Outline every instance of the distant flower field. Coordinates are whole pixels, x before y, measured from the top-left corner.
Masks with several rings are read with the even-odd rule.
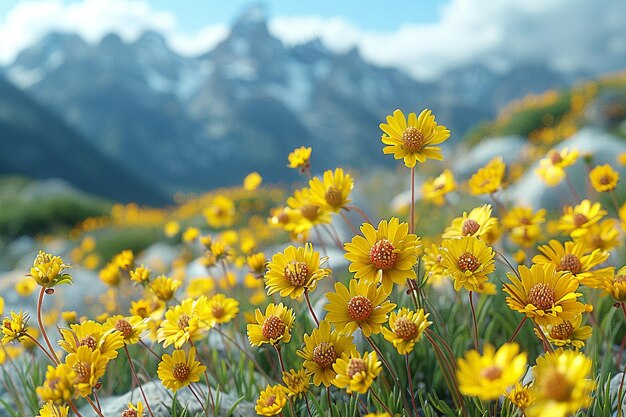
[[[626,344],[626,199],[618,193],[620,154],[612,164],[594,164],[592,155],[573,149],[552,149],[558,135],[544,130],[530,134],[538,161],[533,174],[548,187],[567,184],[562,207],[532,207],[515,204],[505,192],[530,165],[513,169],[498,155],[464,181],[457,181],[441,149],[451,134],[428,109],[418,113],[395,110],[381,125],[381,158],[396,158],[409,187],[408,206],[394,213],[390,203],[381,219],[368,203],[368,193],[361,194],[357,204],[358,179],[341,166],[315,177],[315,157],[325,150],[301,147],[286,156],[285,163],[303,176],[294,190],[264,186],[259,172],[248,175],[240,188],[219,190],[202,196],[177,196],[178,206],[166,210],[117,205],[109,216],[86,219],[69,232],[76,245],[62,257],[41,250],[16,288],[27,309],[7,311],[1,296],[2,327],[0,415],[53,417],[86,416],[112,417],[101,404],[105,398],[135,390],[134,399],[114,415],[124,417],[158,417],[164,406],[173,416],[237,416],[245,403],[262,416],[420,417],[443,416],[508,416],[513,417],[624,416]],[[127,249],[102,259],[103,234],[133,228],[158,228],[161,241],[175,245],[177,252],[171,262]],[[549,93],[539,100],[512,105],[494,125],[506,123],[513,113],[560,99]],[[84,290],[84,305],[74,310],[63,307],[68,283]],[[151,381],[158,381],[164,393],[157,402],[142,389]],[[94,285],[81,274],[96,269],[104,292],[89,292]],[[569,176],[582,166],[586,187],[575,187]],[[220,397],[226,394],[238,399],[229,411],[220,411]],[[588,86],[570,100],[578,106],[595,90]],[[178,403],[182,391],[191,393],[191,401]],[[428,178],[416,186],[416,173],[423,171]],[[555,130],[571,128],[566,117]],[[35,305],[27,305],[28,295],[35,295]]]

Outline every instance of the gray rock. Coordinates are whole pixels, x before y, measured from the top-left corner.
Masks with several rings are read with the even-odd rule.
[[[460,147],[455,156],[454,173],[459,179],[467,179],[480,168],[487,164],[494,157],[501,156],[506,164],[517,162],[523,157],[524,150],[527,144],[527,140],[520,136],[507,136],[486,139],[469,151]]]
[[[150,381],[142,386],[155,417],[170,417],[170,409],[172,405],[173,394],[162,385],[160,381]],[[136,404],[139,400],[144,404],[144,415],[148,415],[139,387],[134,390],[123,395],[101,399],[102,413],[105,417],[118,417],[127,407],[129,402]],[[219,408],[217,415],[221,417],[252,417],[257,416],[252,402],[242,401],[235,406],[238,400],[234,395],[220,393]],[[205,416],[198,402],[187,387],[177,391],[176,399],[183,408],[187,407],[190,416]],[[84,417],[96,417],[95,411],[88,405],[79,410]],[[207,388],[204,384],[195,385],[205,392]],[[214,398],[217,393],[213,390]],[[229,413],[234,406],[233,413]]]

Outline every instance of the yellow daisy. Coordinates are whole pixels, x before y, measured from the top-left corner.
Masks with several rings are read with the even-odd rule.
[[[498,222],[497,218],[491,217],[492,211],[492,207],[489,203],[482,206],[472,209],[469,214],[465,211],[462,217],[458,217],[453,220],[451,225],[446,229],[442,235],[443,240],[444,239],[456,238],[466,236],[474,236],[482,239],[485,236],[494,228],[497,228]]]
[[[528,248],[534,246],[543,237],[541,226],[545,221],[546,209],[541,209],[535,212],[529,207],[521,207],[517,206],[507,211],[502,220],[502,224],[507,231],[512,242],[521,246]]]
[[[162,343],[164,348],[173,345],[175,349],[179,349],[187,342],[201,339],[204,335],[203,330],[208,326],[200,321],[199,313],[196,308],[196,302],[192,299],[184,299],[181,304],[171,307],[165,314],[165,319],[160,323],[160,327],[157,333],[157,342]],[[205,300],[207,298],[202,296]]]
[[[569,150],[565,148],[560,151],[552,150],[549,152],[546,158],[540,160],[539,165],[535,172],[548,186],[557,186],[566,176],[564,168],[573,165],[577,161],[579,154],[576,149]]]
[[[252,346],[260,346],[266,343],[277,346],[280,342],[287,343],[291,340],[291,332],[295,319],[295,315],[292,309],[288,308],[281,303],[277,305],[271,303],[266,308],[264,315],[259,308],[255,310],[255,323],[247,325],[247,330],[249,341]]]
[[[443,263],[444,257],[441,253],[442,248],[432,243],[431,246],[426,248],[422,260],[425,270],[427,273],[426,282],[437,287],[441,286],[446,278],[450,277]]]
[[[626,302],[626,265],[609,276],[605,277],[602,287],[605,293],[611,296],[619,303]]]
[[[620,245],[620,233],[617,219],[607,218],[598,223],[592,224],[588,229],[586,233],[579,237],[574,239],[575,243],[582,242],[583,246],[590,250],[599,249],[603,251],[609,251]]]
[[[590,181],[593,188],[598,192],[606,192],[614,190],[617,186],[619,179],[619,173],[613,169],[611,165],[607,164],[597,166],[592,169],[589,174]]]
[[[33,277],[38,284],[45,288],[51,288],[57,285],[64,284],[72,284],[72,276],[63,271],[71,266],[65,264],[61,257],[52,255],[40,250],[33,263],[33,267],[30,270],[29,276]]]
[[[324,320],[319,323],[319,327],[313,330],[311,335],[304,335],[304,348],[297,351],[298,356],[304,359],[303,367],[308,375],[313,375],[313,381],[314,385],[318,386],[323,383],[327,388],[331,383],[336,374],[332,367],[338,358],[348,358],[350,354],[356,352],[356,347],[353,342],[353,337],[332,331],[329,322]]]
[[[511,309],[524,314],[542,326],[559,324],[566,320],[571,320],[578,314],[585,310],[584,305],[576,300],[583,294],[575,292],[580,283],[567,272],[563,271],[556,271],[554,264],[544,264],[542,265],[534,265],[530,268],[522,265],[518,267],[520,279],[514,274],[506,273],[512,284],[503,284],[503,290],[510,295],[506,299],[507,304]]]
[[[272,417],[281,414],[283,409],[287,402],[287,396],[284,387],[280,385],[270,386],[268,385],[260,394],[255,407],[256,413],[262,416]]]
[[[210,327],[230,322],[235,317],[239,311],[239,302],[233,298],[229,298],[222,294],[217,294],[209,299],[206,304],[206,312],[203,318]]]
[[[403,159],[406,166],[411,168],[415,167],[417,161],[423,163],[428,158],[438,160],[443,160],[440,147],[434,145],[439,145],[449,138],[451,132],[444,126],[438,125],[435,121],[435,117],[430,110],[424,109],[418,117],[414,112],[409,113],[408,121],[401,110],[397,109],[392,114],[386,117],[386,123],[382,123],[378,126],[384,133],[380,140],[386,145],[383,149],[383,154],[393,154],[394,159]]]
[[[265,283],[268,295],[278,292],[282,298],[288,296],[291,298],[296,299],[303,295],[305,291],[311,292],[316,288],[318,281],[330,274],[330,269],[319,267],[326,262],[327,258],[321,258],[318,252],[314,251],[311,244],[307,243],[304,247],[297,248],[293,246],[289,246],[285,250],[274,255],[268,265],[265,277]]]
[[[42,386],[36,388],[36,392],[40,399],[47,402],[50,401],[57,405],[66,404],[71,400],[74,395],[74,383],[77,379],[77,375],[72,366],[64,363],[63,363],[56,366],[56,367],[49,365],[47,369],[44,382]]]
[[[451,192],[455,191],[457,187],[452,171],[445,169],[442,174],[437,177],[429,179],[422,184],[422,194],[424,199],[438,206],[444,205],[445,201],[445,196]]]
[[[346,252],[345,256],[350,262],[349,271],[355,273],[355,278],[366,280],[370,282],[381,282],[384,290],[387,294],[391,293],[394,283],[399,284],[405,283],[407,278],[416,279],[416,274],[413,268],[417,262],[417,257],[421,248],[420,240],[416,235],[408,233],[408,224],[399,222],[398,218],[393,217],[390,221],[381,220],[376,230],[370,223],[364,223],[360,229],[364,236],[355,236],[350,243],[344,245]]]
[[[485,344],[483,356],[475,350],[467,351],[464,357],[458,359],[457,379],[461,393],[470,396],[477,396],[482,400],[488,401],[496,399],[505,393],[508,388],[516,383],[526,373],[527,357],[526,352],[519,352],[519,346],[515,343],[506,343],[496,351],[493,346]]]
[[[310,159],[312,151],[312,147],[303,147],[297,148],[288,155],[288,168],[299,169],[303,173],[307,171],[310,167]]]
[[[350,358],[338,358],[336,362],[333,366],[336,376],[331,382],[339,388],[345,388],[348,394],[356,393],[365,394],[375,379],[380,373],[382,369],[382,364],[378,359],[376,352],[365,352],[362,356],[358,352],[350,354]]]
[[[163,355],[157,369],[157,374],[163,385],[167,388],[174,392],[194,382],[198,382],[202,373],[206,370],[206,367],[199,362],[195,360],[196,350],[192,346],[187,357],[183,350],[174,350],[172,355],[166,354]]]
[[[105,330],[115,330],[121,333],[123,338],[124,344],[133,344],[138,343],[142,335],[147,328],[147,319],[137,316],[131,316],[125,317],[117,314],[116,316],[110,317],[103,326]]]
[[[450,239],[443,242],[441,253],[443,256],[443,265],[446,269],[447,273],[453,277],[455,290],[459,291],[462,287],[469,291],[476,291],[481,288],[481,284],[488,280],[488,274],[492,273],[495,269],[494,261],[495,253],[493,249],[477,238],[473,236],[467,236],[456,239]]]
[[[490,194],[504,188],[504,178],[506,166],[501,157],[496,157],[488,162],[486,166],[481,168],[469,178],[470,193],[474,195]]]
[[[152,280],[149,286],[150,289],[158,299],[166,302],[173,298],[175,291],[181,286],[181,282],[165,276],[161,275]]]
[[[523,411],[530,405],[534,402],[534,397],[532,392],[528,386],[525,386],[520,383],[516,383],[513,389],[506,394],[506,395],[510,402]]]
[[[283,372],[282,377],[283,382],[286,388],[286,391],[289,397],[297,397],[302,395],[306,395],[309,389],[310,381],[310,374],[306,373],[305,368],[298,371],[291,369],[287,372]]]
[[[236,214],[234,201],[223,195],[217,194],[210,205],[203,210],[203,214],[209,226],[216,228],[229,227],[233,224],[235,215]]]
[[[60,329],[61,337],[58,343],[61,348],[69,353],[75,353],[80,346],[87,346],[92,350],[99,350],[102,355],[110,360],[116,358],[118,354],[117,350],[124,346],[123,336],[119,331],[106,331],[102,324],[96,322],[91,320],[87,320],[79,324],[71,324],[69,329]]]
[[[293,230],[297,233],[309,229],[318,224],[331,224],[331,211],[326,207],[312,202],[312,194],[310,188],[303,188],[294,192],[294,195],[287,199],[288,208],[287,212],[291,221],[286,226],[287,230]]]
[[[351,201],[349,197],[353,187],[353,180],[349,174],[344,174],[343,168],[336,168],[334,172],[330,170],[325,171],[323,175],[323,181],[316,177],[312,178],[309,183],[311,193],[309,198],[311,203],[321,208],[337,213],[343,208],[347,206]]]
[[[144,417],[143,414],[143,405],[141,401],[137,401],[137,406],[135,406],[131,403],[128,403],[128,408],[122,412],[121,417]]]
[[[571,206],[566,206],[557,226],[559,230],[569,235],[573,238],[577,238],[587,233],[590,227],[601,220],[607,213],[605,210],[603,210],[600,203],[591,203],[590,200],[586,199],[579,204],[573,207]]]
[[[595,386],[594,381],[589,378],[592,367],[592,361],[584,355],[576,351],[559,349],[554,352],[538,358],[533,370],[534,382],[531,389],[536,401],[527,408],[527,414],[536,417],[563,417],[572,415],[582,408],[588,407],[592,402],[591,394]]]
[[[150,278],[151,271],[143,265],[140,266],[130,271],[130,278],[131,280],[140,284],[144,284],[148,282],[149,282]]]
[[[85,397],[91,394],[93,389],[97,385],[100,378],[104,375],[109,359],[101,354],[99,350],[93,350],[88,346],[79,346],[75,353],[68,354],[64,362],[72,368],[76,376],[74,383],[75,395]]]
[[[69,406],[56,405],[52,401],[46,402],[40,410],[38,415],[35,417],[67,417],[69,412]]]
[[[582,314],[578,314],[571,320],[564,320],[562,323],[554,325],[548,325],[542,328],[544,334],[552,345],[559,347],[563,347],[570,346],[575,349],[580,349],[585,346],[585,340],[592,336],[592,328],[589,326],[582,326]],[[542,337],[536,329],[534,329],[536,335],[541,339]]]
[[[427,320],[430,314],[425,314],[424,310],[420,309],[416,312],[412,311],[404,307],[398,312],[391,312],[389,319],[389,328],[382,328],[383,337],[392,344],[397,350],[399,354],[403,355],[411,352],[417,341],[419,341],[425,329],[433,323]]]
[[[358,328],[362,329],[364,335],[368,337],[372,334],[377,334],[381,332],[383,323],[387,321],[387,314],[397,306],[387,300],[388,295],[382,288],[371,282],[352,279],[349,284],[349,290],[341,283],[334,284],[335,292],[326,294],[329,301],[323,308],[328,312],[326,320],[334,325],[337,331],[348,334],[354,333]]]
[[[532,261],[537,264],[553,264],[557,271],[568,271],[582,284],[594,288],[600,288],[605,277],[612,275],[613,266],[594,270],[593,268],[606,261],[609,257],[609,252],[603,251],[596,249],[585,255],[587,249],[582,242],[575,243],[568,241],[563,244],[556,240],[551,240],[548,245],[542,245],[537,248],[542,253],[535,256]]]
[[[5,345],[12,341],[19,341],[27,335],[28,331],[28,327],[29,315],[21,310],[18,314],[11,310],[11,318],[5,317],[2,323],[2,344]]]

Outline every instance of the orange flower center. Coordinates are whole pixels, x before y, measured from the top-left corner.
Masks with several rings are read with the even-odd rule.
[[[88,364],[84,362],[76,362],[72,367],[78,377],[79,382],[82,383],[88,383],[90,378],[91,372],[89,364]]]
[[[550,153],[550,160],[551,160],[553,164],[557,164],[563,161],[563,159],[559,153],[559,152],[554,151]]]
[[[478,231],[480,227],[479,223],[472,219],[469,219],[465,220],[462,226],[462,235],[465,236],[473,235]]]
[[[279,223],[284,224],[290,223],[289,222],[289,218],[288,214],[283,211],[277,215],[277,219]]]
[[[545,396],[556,401],[564,401],[568,399],[572,390],[566,377],[557,370],[551,370],[546,373],[541,385],[542,390]]]
[[[482,370],[481,372],[481,376],[491,381],[493,381],[499,378],[502,374],[502,370],[497,366],[494,365],[489,367]]]
[[[129,409],[127,409],[122,412],[121,417],[137,417],[137,413],[135,410]]]
[[[174,377],[180,381],[184,381],[188,378],[190,374],[190,370],[187,364],[183,362],[178,362],[173,365],[172,369],[172,373]]]
[[[358,295],[351,298],[347,306],[347,312],[349,317],[353,320],[359,321],[364,320],[369,318],[373,310],[373,305],[370,299],[364,296]]]
[[[269,407],[273,406],[276,402],[276,396],[274,395],[272,395],[268,397],[266,401],[266,406]]]
[[[187,314],[184,313],[179,317],[178,324],[179,329],[183,330],[187,327],[189,326],[189,322],[190,318]]]
[[[372,264],[378,269],[386,270],[394,266],[397,260],[398,255],[394,252],[395,248],[393,244],[387,239],[381,239],[376,242],[370,249],[369,257]]]
[[[459,257],[457,263],[460,269],[464,272],[469,271],[474,272],[480,267],[480,263],[477,257],[471,253],[467,252],[463,252]]]
[[[327,189],[327,190],[325,194],[325,199],[328,204],[332,207],[336,207],[341,206],[342,202],[342,195],[340,191],[336,188],[332,186]]]
[[[225,311],[222,305],[218,304],[214,304],[216,305],[213,305],[211,311],[213,316],[217,319],[223,318]]]
[[[297,286],[303,286],[307,283],[309,270],[308,271],[308,266],[305,262],[301,262],[293,260],[288,262],[284,269],[284,276],[292,285]]]
[[[283,335],[287,327],[280,317],[272,315],[266,318],[262,326],[262,334],[264,338],[269,339],[277,339]]]
[[[566,254],[561,258],[560,265],[560,270],[569,271],[573,274],[578,274],[581,270],[582,266],[581,262],[577,256],[572,254]]]
[[[553,339],[565,340],[570,338],[574,331],[574,328],[571,322],[567,320],[559,324],[552,327],[549,334]]]
[[[555,296],[554,291],[550,286],[544,283],[536,283],[530,290],[528,294],[528,302],[536,307],[541,310],[547,310],[551,308],[555,300],[554,297]]]
[[[366,363],[363,359],[357,358],[351,358],[348,363],[346,370],[347,375],[352,379],[356,374],[366,371],[367,368]]]
[[[116,322],[115,327],[116,330],[121,332],[125,339],[130,337],[132,335],[133,331],[132,325],[126,320],[125,319],[121,319]]]
[[[396,335],[405,340],[409,340],[413,339],[416,335],[417,331],[417,327],[415,323],[409,319],[405,317],[399,317],[396,322],[396,327],[395,331]]]
[[[601,185],[609,185],[611,182],[611,177],[607,175],[605,175],[601,177],[599,181]]]
[[[578,213],[574,215],[573,220],[575,227],[579,227],[588,222],[589,220],[585,215]]]
[[[314,221],[317,218],[319,210],[319,207],[314,205],[308,204],[303,206],[300,210],[303,217],[310,221]]]
[[[422,150],[424,146],[424,141],[425,137],[421,131],[414,127],[408,127],[402,134],[402,140],[404,148],[409,152],[418,152]]]
[[[616,275],[614,278],[614,282],[619,284],[626,283],[626,275]]]
[[[313,360],[320,368],[327,368],[334,364],[337,358],[337,354],[335,350],[333,345],[327,342],[322,342],[315,347],[312,352]]]
[[[95,350],[97,346],[97,342],[96,340],[93,336],[89,335],[79,341],[79,346],[88,346],[90,349]]]
[[[144,307],[140,307],[136,309],[136,314],[141,317],[144,318],[148,317],[147,316],[147,309]]]

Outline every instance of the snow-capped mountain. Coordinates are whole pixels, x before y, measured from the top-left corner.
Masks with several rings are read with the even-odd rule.
[[[168,189],[205,187],[238,183],[248,171],[258,170],[270,181],[287,178],[286,156],[293,148],[303,145],[314,145],[317,169],[331,168],[338,164],[360,167],[393,162],[380,156],[379,123],[396,108],[418,111],[425,107],[433,108],[439,122],[452,129],[454,139],[458,140],[470,125],[492,116],[506,102],[521,95],[564,85],[565,79],[538,65],[515,69],[507,74],[496,74],[483,67],[456,70],[435,82],[419,82],[399,70],[379,67],[366,62],[356,49],[340,54],[330,51],[319,40],[289,48],[269,33],[263,10],[252,6],[233,24],[229,35],[211,51],[194,58],[182,57],[171,50],[162,35],[150,31],[130,44],[114,34],[107,35],[97,44],[90,44],[73,34],[51,33],[36,45],[23,51],[5,71],[9,79],[41,103],[51,108],[108,156],[116,159],[145,179],[165,185]]]

